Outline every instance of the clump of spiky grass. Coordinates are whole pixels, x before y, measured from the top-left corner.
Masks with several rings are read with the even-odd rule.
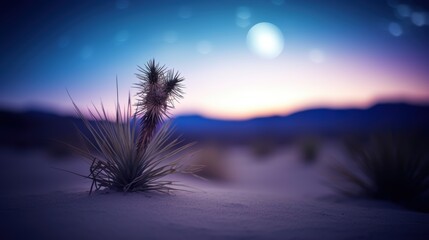
[[[306,164],[314,164],[317,160],[320,150],[320,142],[317,138],[313,137],[308,137],[301,140],[299,148],[300,148],[300,153],[302,162]]]
[[[423,211],[429,211],[429,159],[428,150],[423,139],[416,136],[409,137],[404,135],[398,136],[389,134],[385,135],[373,136],[369,142],[365,144],[356,144],[347,146],[351,154],[351,158],[357,169],[353,169],[342,165],[337,165],[334,169],[340,177],[340,184],[336,186],[343,194],[354,196],[366,196],[372,198],[391,201],[412,209]]]
[[[110,120],[102,103],[100,109],[89,110],[89,114],[96,121],[90,122],[73,101],[76,111],[89,132],[89,136],[82,134],[86,140],[95,152],[84,149],[79,150],[90,162],[90,175],[83,176],[92,180],[90,191],[107,188],[125,192],[144,191],[150,191],[169,192],[173,190],[183,189],[184,186],[176,182],[163,180],[161,179],[168,175],[181,172],[187,173],[198,170],[184,164],[184,152],[191,144],[180,146],[178,139],[172,139],[172,131],[168,122],[158,129],[158,125],[162,122],[167,110],[172,107],[172,100],[181,96],[179,84],[183,80],[178,73],[171,72],[164,74],[164,67],[159,67],[154,60],[146,64],[146,69],[141,69],[145,75],[137,75],[144,81],[137,85],[140,87],[138,107],[137,112],[133,114],[130,96],[128,100],[128,104],[122,111],[118,99],[115,109],[115,121]],[[138,119],[141,114],[142,119]]]

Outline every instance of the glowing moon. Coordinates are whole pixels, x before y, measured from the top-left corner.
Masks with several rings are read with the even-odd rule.
[[[283,50],[284,44],[283,34],[278,27],[273,24],[266,22],[262,22],[255,25],[248,31],[247,38],[247,42],[248,46],[252,52],[259,56],[264,58],[271,59],[275,58],[280,55]]]

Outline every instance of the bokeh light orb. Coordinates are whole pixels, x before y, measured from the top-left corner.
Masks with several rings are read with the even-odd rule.
[[[251,16],[251,12],[249,8],[244,6],[240,6],[242,7],[238,7],[237,12],[236,14],[237,18],[244,19],[249,19]]]
[[[420,12],[413,12],[411,16],[411,20],[415,25],[420,27],[425,25],[426,21],[426,15],[424,13]]]
[[[187,6],[183,6],[179,8],[178,14],[180,18],[184,19],[188,19],[192,17],[192,11],[191,7]]]
[[[321,63],[325,62],[326,56],[325,58],[325,54],[322,50],[318,49],[311,49],[309,53],[309,58],[312,62],[317,63]]]
[[[165,32],[164,33],[163,40],[167,43],[175,43],[178,39],[178,37],[177,32],[173,31],[167,31]]]
[[[392,36],[398,37],[402,35],[403,33],[403,31],[401,25],[399,25],[399,24],[395,22],[391,22],[388,26],[388,30]]]
[[[409,6],[405,4],[401,4],[397,6],[396,9],[398,15],[403,18],[410,17],[411,13],[411,9],[410,6]]]
[[[250,24],[250,19],[248,19],[236,18],[236,25],[241,28],[247,28]]]
[[[129,32],[126,30],[120,30],[122,31],[118,31],[115,36],[115,41],[118,43],[122,43],[126,42],[129,38]]]
[[[281,31],[278,27],[273,24],[266,22],[262,22],[255,25],[248,31],[247,38],[247,42],[249,49],[257,55],[264,58],[271,59],[275,58],[280,55],[283,50],[284,46],[284,42],[283,35]]]
[[[198,52],[201,54],[206,55],[212,52],[213,48],[212,44],[210,43],[212,42],[206,41],[205,40],[203,41],[198,42],[196,47]]]
[[[87,59],[91,58],[93,56],[94,52],[93,48],[90,46],[84,46],[81,50],[80,54],[82,59],[86,60]]]

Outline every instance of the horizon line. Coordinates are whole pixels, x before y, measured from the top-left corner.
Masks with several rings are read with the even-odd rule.
[[[429,106],[429,99],[410,99],[381,99],[362,104],[363,103],[337,104],[307,104],[301,107],[296,107],[282,113],[280,112],[274,112],[270,114],[257,114],[244,117],[224,117],[214,114],[207,114],[201,111],[196,111],[182,112],[174,114],[170,117],[172,119],[180,117],[193,116],[199,116],[204,118],[216,120],[239,121],[251,120],[260,118],[277,117],[285,117],[300,112],[319,109],[340,110],[348,110],[353,109],[362,110],[369,109],[377,105],[390,104],[405,104],[417,106]],[[18,106],[12,107],[9,105],[4,103],[0,103],[0,111],[8,111],[20,113],[31,112],[39,112],[56,115],[64,117],[77,117],[74,110],[70,109],[62,109],[34,104],[35,105]]]

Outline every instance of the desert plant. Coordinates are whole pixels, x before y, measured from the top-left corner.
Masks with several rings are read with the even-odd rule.
[[[136,113],[141,116],[141,128],[138,146],[140,150],[144,151],[150,140],[158,124],[162,121],[164,117],[168,117],[168,110],[174,107],[174,101],[182,97],[183,93],[181,83],[184,80],[179,73],[172,70],[167,70],[165,66],[161,66],[153,59],[146,64],[145,68],[138,67],[140,72],[135,75],[142,81],[136,84],[138,90],[137,97],[138,95],[137,109]]]
[[[131,96],[128,97],[128,103],[122,111],[120,106],[118,96],[115,111],[115,119],[111,121],[102,103],[100,108],[88,109],[90,116],[96,121],[90,122],[77,106],[73,100],[72,101],[77,113],[82,120],[86,128],[89,132],[89,136],[82,134],[86,141],[95,152],[85,149],[78,149],[90,162],[90,172],[88,176],[80,175],[92,180],[90,191],[106,188],[125,192],[142,191],[150,191],[169,192],[173,190],[182,189],[183,185],[173,181],[161,180],[165,176],[180,172],[194,172],[194,168],[185,164],[184,157],[184,152],[191,144],[180,146],[178,139],[172,139],[172,131],[168,122],[159,127],[167,114],[167,110],[173,107],[172,102],[181,96],[180,84],[183,80],[177,72],[170,71],[166,72],[165,67],[161,67],[153,60],[146,64],[146,69],[140,68],[141,73],[137,75],[142,81],[138,85],[138,96],[137,111],[132,113]]]
[[[359,195],[379,199],[391,201],[412,209],[423,211],[429,211],[429,160],[428,150],[424,140],[420,137],[414,136],[396,135],[388,134],[386,135],[373,136],[366,144],[349,145],[348,147],[351,157],[356,168],[347,167],[343,164],[334,167],[335,171],[340,176],[341,184],[336,186],[338,190],[345,194],[355,196]]]
[[[259,161],[268,160],[268,156],[269,157],[274,154],[276,150],[278,150],[277,142],[276,144],[272,139],[268,138],[261,138],[251,141],[249,144],[249,148],[251,152],[256,158]]]
[[[320,150],[320,142],[317,138],[313,137],[309,137],[302,139],[300,142],[299,149],[301,157],[303,163],[307,164],[311,164],[315,163],[318,157]]]
[[[214,143],[210,143],[200,147],[198,152],[195,156],[194,161],[195,165],[204,166],[199,171],[195,172],[195,175],[204,179],[206,179],[221,182],[227,182],[231,180],[232,176],[230,165],[230,163],[227,158],[226,150],[225,148]]]

